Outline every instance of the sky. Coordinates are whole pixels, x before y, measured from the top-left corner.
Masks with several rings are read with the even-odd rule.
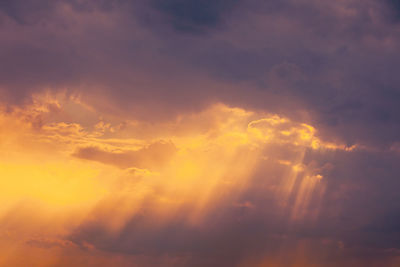
[[[0,266],[25,267],[113,266],[130,267],[241,267],[400,266],[400,74],[400,1],[396,0],[107,0],[1,0],[0,9]]]

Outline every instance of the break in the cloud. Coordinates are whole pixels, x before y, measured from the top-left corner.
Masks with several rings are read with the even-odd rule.
[[[353,0],[328,1],[306,0],[214,0],[53,0],[5,0],[0,3],[0,231],[0,266],[380,266],[398,266],[400,261],[398,174],[400,124],[399,35],[399,1]]]

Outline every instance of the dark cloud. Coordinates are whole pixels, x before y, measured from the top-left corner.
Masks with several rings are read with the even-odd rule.
[[[399,79],[395,70],[400,61],[396,52],[399,44],[395,27],[384,18],[389,6],[374,1],[324,4],[313,1],[268,1],[264,3],[257,1],[149,1],[59,1],[3,2],[3,10],[11,20],[29,21],[32,15],[47,23],[15,25],[3,17],[3,37],[1,43],[1,85],[3,98],[10,102],[26,99],[32,93],[46,89],[79,91],[90,101],[96,102],[94,95],[106,97],[115,109],[120,108],[122,113],[133,108],[135,116],[149,119],[171,117],[184,111],[198,109],[211,102],[220,101],[239,106],[267,110],[295,117],[301,109],[311,113],[313,123],[329,138],[340,138],[350,144],[360,142],[386,146],[396,141],[399,131]],[[208,32],[210,34],[188,35],[184,32]],[[167,25],[171,25],[176,30],[170,30]],[[148,113],[148,106],[155,109]]]
[[[93,147],[89,147],[81,148],[73,154],[73,156],[84,159],[96,161],[107,164],[113,165],[122,168],[128,168],[132,167],[148,169],[159,168],[169,161],[177,149],[171,142],[159,142],[156,142],[138,150],[132,151],[105,151],[99,148]]]
[[[0,10],[20,24],[31,24],[36,23],[40,21],[51,13],[59,0],[52,1],[50,0],[39,1],[29,0],[25,1],[21,0],[5,0],[0,2]]]
[[[115,0],[101,0],[97,1],[85,0],[42,0],[38,1],[32,0],[5,0],[0,2],[0,11],[17,22],[22,25],[30,25],[46,21],[51,22],[52,17],[57,10],[55,9],[67,6],[72,8],[76,11],[81,12],[92,12],[96,10],[110,11],[118,1],[120,3],[123,1]]]
[[[209,0],[202,1],[188,0],[190,1],[176,0],[169,0],[165,1],[159,0],[152,0],[154,7],[166,16],[167,21],[179,32],[188,33],[200,33],[217,26],[221,23],[223,17],[233,6],[239,2],[239,0],[217,0],[213,1]]]
[[[388,13],[391,15],[392,21],[397,22],[399,22],[400,16],[400,1],[398,0],[386,0],[387,5],[390,7],[390,11],[392,11]]]

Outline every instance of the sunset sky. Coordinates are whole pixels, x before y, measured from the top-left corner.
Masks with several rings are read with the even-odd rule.
[[[0,0],[0,267],[208,267],[398,267],[400,261],[400,0],[14,0]]]

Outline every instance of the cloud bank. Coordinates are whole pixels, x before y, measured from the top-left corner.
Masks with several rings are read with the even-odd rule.
[[[345,0],[326,2],[311,0],[260,1],[256,0],[197,1],[193,0],[53,0],[4,0],[0,4],[0,197],[3,204],[0,210],[0,266],[380,266],[396,266],[400,264],[398,173],[400,124],[399,35],[399,1]]]

